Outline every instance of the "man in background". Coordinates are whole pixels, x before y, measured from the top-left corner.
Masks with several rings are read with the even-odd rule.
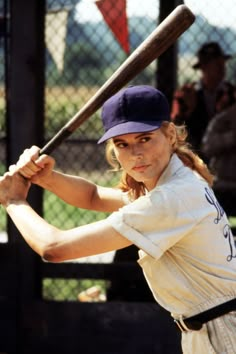
[[[202,45],[202,46],[197,53],[197,61],[193,66],[193,70],[201,70],[201,79],[197,82],[187,83],[175,92],[172,104],[171,118],[177,125],[186,124],[189,135],[189,141],[192,145],[195,151],[205,160],[204,154],[201,149],[201,144],[203,136],[210,121],[215,115],[230,106],[235,102],[235,87],[229,82],[225,81],[226,67],[227,60],[231,58],[231,55],[225,54],[219,44],[215,42],[210,42]]]

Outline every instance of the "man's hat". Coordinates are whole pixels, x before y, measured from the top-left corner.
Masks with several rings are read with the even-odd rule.
[[[164,94],[154,87],[146,85],[140,85],[138,86],[130,86],[120,91],[105,102],[102,109],[102,119],[105,132],[98,142],[99,144],[117,136],[132,133],[139,133],[152,131],[161,127],[163,121],[170,121],[170,108],[167,99]]]
[[[217,42],[210,42],[203,45],[202,46],[197,53],[198,60],[193,66],[194,69],[199,69],[203,63],[204,64],[205,64],[209,62],[213,59],[220,57],[222,57],[226,60],[227,60],[232,57],[230,56],[232,55],[225,54],[220,46]]]

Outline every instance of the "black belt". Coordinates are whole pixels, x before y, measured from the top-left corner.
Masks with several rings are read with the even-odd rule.
[[[207,310],[191,317],[185,319],[175,320],[174,321],[177,325],[181,331],[195,330],[199,330],[202,328],[203,324],[208,322],[229,312],[236,310],[236,299],[233,299],[229,301]]]

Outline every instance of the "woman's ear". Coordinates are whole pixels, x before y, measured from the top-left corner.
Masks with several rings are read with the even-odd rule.
[[[117,171],[121,170],[121,166],[118,157],[114,148],[114,145],[112,140],[111,140],[107,143],[106,150],[106,158],[109,163],[114,169],[116,171]]]
[[[174,123],[170,122],[169,124],[168,131],[169,140],[172,147],[174,147],[174,146],[176,142],[177,136],[176,129]]]

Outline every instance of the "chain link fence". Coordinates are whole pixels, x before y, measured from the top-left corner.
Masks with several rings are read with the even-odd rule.
[[[126,38],[122,37],[123,42],[119,42],[120,33],[114,34],[114,25],[119,27],[119,23],[114,22],[109,24],[106,17],[110,14],[102,12],[94,1],[83,0],[75,3],[65,0],[64,2],[48,1],[46,20],[46,81],[45,96],[46,100],[45,115],[45,130],[47,139],[54,135],[59,128],[78,111],[122,63],[128,57],[127,47],[132,51],[152,32],[158,23],[159,9],[160,5],[158,0],[141,1],[135,0],[127,0],[126,14],[127,18]],[[192,68],[197,50],[204,42],[213,41],[219,42],[225,51],[232,54],[233,58],[229,63],[227,75],[230,81],[236,82],[235,62],[236,44],[236,15],[230,18],[226,14],[233,10],[226,7],[228,2],[220,0],[199,6],[199,0],[184,2],[196,15],[196,21],[178,42],[178,50],[177,81],[179,86],[188,81],[198,80],[197,73]],[[107,171],[108,167],[104,158],[104,147],[97,146],[96,142],[102,133],[100,110],[79,128],[68,141],[58,148],[53,154],[56,159],[58,168],[65,172],[81,175],[103,185],[114,185],[117,178]],[[45,193],[45,217],[53,223],[62,228],[81,225],[104,218],[104,214],[80,210],[64,205],[54,197]],[[129,84],[148,84],[156,86],[156,73],[158,66],[154,62]],[[79,262],[111,262],[115,254],[111,253],[100,256],[83,259]],[[124,24],[121,19],[125,14],[111,1],[113,7],[109,10],[114,17],[115,11],[120,23]],[[47,279],[51,292],[54,286],[56,294],[60,293],[60,281],[51,280]],[[211,23],[209,17],[211,13],[218,14],[218,21]],[[81,283],[77,283],[76,295],[79,291]],[[229,18],[227,23],[220,20]],[[71,292],[75,284],[71,285]]]
[[[46,101],[45,114],[45,138],[49,139],[78,111],[122,63],[128,55],[121,46],[96,5],[94,1],[85,0],[78,2],[48,0],[46,20],[46,78],[45,97]],[[227,8],[228,1],[219,1],[206,4],[196,14],[196,21],[182,36],[178,44],[178,65],[177,80],[179,86],[187,81],[196,80],[199,73],[192,69],[192,64],[196,59],[195,55],[199,47],[205,42],[214,40],[221,44],[225,52],[232,54],[232,58],[228,64],[227,78],[232,82],[236,82],[235,62],[236,38],[235,16],[228,17],[228,22],[220,23],[220,19],[225,19],[231,9]],[[111,184],[111,174],[106,172],[107,166],[104,160],[104,147],[97,146],[96,143],[102,132],[100,116],[100,110],[81,126],[66,143],[54,153],[57,161],[57,167],[65,171],[90,177],[96,182],[104,184]],[[128,39],[131,51],[135,49],[153,30],[158,22],[159,6],[159,1],[155,0],[145,2],[134,0],[127,0],[127,14]],[[153,63],[130,84],[140,84],[158,85],[155,81],[156,73],[156,63]],[[55,209],[55,219],[60,226],[65,226],[65,216],[58,220],[58,206],[54,201],[47,203],[50,213],[51,221],[54,207]],[[87,211],[83,217],[76,213],[75,224],[88,222],[94,220],[94,213],[90,218]],[[218,25],[208,21],[207,17],[210,12],[218,14]],[[198,2],[186,1],[186,5],[193,9],[197,6]],[[67,218],[71,218],[72,213],[70,210]],[[113,7],[113,12],[117,10]]]
[[[142,4],[135,1],[127,1],[127,12],[122,13],[120,8],[111,7],[108,11],[113,11],[119,19],[119,23],[126,24],[126,31],[119,43],[119,32],[116,36],[106,21],[106,17],[110,14],[105,11],[103,14],[94,1],[81,1],[75,4],[65,1],[60,3],[62,7],[58,7],[58,2],[48,0],[48,6],[46,18],[46,80],[47,84],[45,94],[46,101],[45,114],[45,134],[47,139],[53,136],[57,130],[81,108],[96,92],[125,60],[128,56],[155,28],[158,19],[159,1],[152,1],[148,10]],[[58,168],[63,171],[90,178],[96,183],[104,185],[116,185],[117,177],[109,169],[104,157],[104,146],[97,145],[97,141],[102,133],[102,128],[100,116],[100,110],[88,120],[63,144],[52,153],[56,159]],[[61,202],[45,193],[45,216],[59,227],[63,227],[80,225],[104,218],[105,214],[73,209],[65,205],[60,206]],[[156,63],[152,64],[137,77],[131,84],[145,83],[155,85],[155,79]],[[138,13],[130,18],[129,13],[135,8],[139,9]],[[102,257],[96,257],[96,261],[103,261],[111,258],[106,256]],[[59,209],[64,210],[58,214]],[[93,261],[93,257],[89,260]]]
[[[46,54],[45,121],[45,138],[50,139],[97,91],[124,61],[128,56],[154,29],[158,20],[159,6],[159,1],[152,1],[147,10],[141,1],[128,1],[126,11],[116,6],[120,2],[110,1],[114,6],[102,9],[93,1],[82,1],[75,3],[68,1],[60,2],[61,7],[56,1],[48,1],[45,32],[46,44]],[[118,177],[111,172],[105,160],[104,147],[96,144],[102,133],[100,110],[92,117],[88,120],[64,143],[52,153],[56,160],[58,169],[64,172],[82,176],[102,185],[113,185],[117,183]],[[45,299],[63,300],[70,299],[85,301],[104,300],[109,282],[101,280],[94,281],[90,279],[80,280],[44,279],[43,286],[43,295]],[[44,193],[44,209],[45,217],[52,223],[61,228],[67,228],[85,224],[105,218],[107,214],[81,210],[66,205],[55,197]],[[129,84],[145,84],[155,85],[156,63],[153,63]],[[113,261],[114,251],[103,255],[78,260],[78,262],[108,263]],[[109,14],[112,10],[115,23],[118,27],[122,24],[126,28],[120,33],[114,26],[114,22],[109,24]],[[129,14],[135,11],[134,15]]]
[[[185,0],[185,4],[196,14],[196,19],[193,25],[183,35],[179,41],[178,62],[178,71],[177,76],[178,86],[188,81],[195,81],[199,79],[199,71],[192,68],[192,66],[196,61],[196,54],[198,50],[204,43],[214,41],[219,43],[225,53],[232,55],[232,59],[228,61],[226,77],[231,83],[236,84],[236,24],[235,26],[236,15],[233,10],[235,5],[233,0],[219,0],[212,2],[206,2],[194,0]]]
[[[99,3],[91,0],[47,0],[45,19],[45,83],[45,141],[49,140],[97,91],[123,62],[134,49],[152,32],[159,22],[159,16],[160,4],[159,0],[126,0],[126,10],[117,6],[123,1],[109,1],[113,5],[108,9],[99,7]],[[198,79],[198,73],[192,69],[192,65],[196,58],[195,54],[202,44],[209,41],[216,41],[220,43],[224,51],[232,55],[232,59],[228,61],[227,79],[236,85],[236,14],[233,7],[233,0],[219,0],[208,2],[196,0],[186,0],[185,4],[196,14],[196,21],[181,37],[178,42],[177,65],[177,85]],[[100,117],[99,110],[51,154],[56,158],[56,168],[64,172],[82,176],[102,185],[115,185],[118,177],[110,171],[104,157],[104,146],[97,145],[97,141],[103,132]],[[44,217],[51,223],[60,228],[70,228],[103,219],[107,214],[80,210],[68,205],[46,191],[44,197]],[[43,279],[43,295],[45,299],[63,300],[68,299],[78,299],[78,294],[86,288],[95,285],[87,279],[82,287],[80,281],[68,280],[66,285],[63,279]],[[6,49],[6,34],[0,33],[0,120],[1,134],[0,165],[1,173],[5,170],[6,162],[6,154],[4,141],[6,134],[6,104],[5,77],[6,63],[4,54]],[[157,86],[158,63],[154,62],[129,84],[147,84]],[[103,255],[79,260],[79,262],[94,262],[101,263],[113,261],[114,252]],[[5,213],[0,221],[0,229],[5,230]],[[107,286],[106,282],[98,283],[104,293]],[[0,2],[0,13],[4,16],[6,10]],[[112,21],[108,20],[112,16]]]

